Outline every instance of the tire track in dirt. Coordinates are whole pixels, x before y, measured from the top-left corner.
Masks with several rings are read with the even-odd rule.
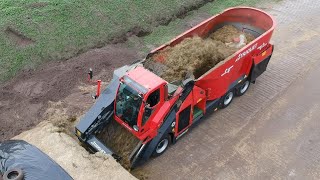
[[[98,78],[107,83],[112,77],[114,68],[128,64],[141,57],[137,56],[137,50],[133,49],[128,49],[124,44],[118,44],[116,45],[109,45],[100,49],[94,49],[79,56],[66,61],[50,62],[42,66],[35,70],[25,70],[20,73],[14,78],[5,84],[0,89],[0,118],[1,122],[0,135],[0,141],[10,138],[20,133],[33,127],[43,120],[44,113],[48,107],[48,101],[56,102],[63,100],[72,93],[79,93],[81,99],[83,104],[87,101],[92,102],[92,98],[90,98],[90,94],[80,94],[81,90],[75,88],[82,84],[88,84],[87,79],[87,73],[89,68],[93,68],[96,80]],[[75,99],[71,99],[68,103],[72,106],[73,102],[81,108],[81,104]],[[70,110],[69,115],[75,114],[79,111],[73,110],[75,111]]]

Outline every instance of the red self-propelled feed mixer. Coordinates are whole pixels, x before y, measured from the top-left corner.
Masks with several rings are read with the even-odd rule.
[[[215,110],[226,107],[231,103],[234,97],[243,95],[248,89],[250,84],[255,82],[257,77],[265,71],[273,51],[273,45],[269,43],[275,26],[275,20],[268,14],[258,9],[247,7],[238,7],[228,9],[217,15],[210,18],[149,53],[145,59],[122,67],[114,71],[113,78],[96,102],[75,127],[75,133],[81,142],[94,152],[100,151],[107,154],[111,154],[119,159],[119,149],[112,149],[111,144],[115,142],[111,138],[109,143],[101,140],[101,132],[110,126],[118,125],[136,139],[134,147],[127,157],[132,168],[154,156],[161,155],[170,145],[174,143],[211,110]],[[186,51],[182,47],[195,48],[195,41],[200,47],[202,43],[208,43],[203,49],[208,48],[208,53],[195,56],[191,50],[183,53],[179,59],[186,59],[191,62],[190,58],[197,57],[194,63],[185,64],[180,69],[185,72],[175,76],[176,70],[175,59],[177,50]],[[233,28],[236,36],[231,38],[231,42],[217,41],[219,32],[227,27]],[[202,57],[214,59],[216,53],[221,53],[218,57],[224,57],[214,64],[209,64],[214,61],[205,61],[206,64],[201,64]],[[210,45],[224,47],[233,51],[229,54],[224,53],[219,50],[213,51]],[[118,148],[125,148],[128,138],[120,138]],[[212,33],[215,39],[211,41]],[[170,62],[175,66],[170,67]],[[196,64],[190,69],[191,64]]]

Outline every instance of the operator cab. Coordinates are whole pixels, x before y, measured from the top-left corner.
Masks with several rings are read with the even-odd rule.
[[[156,113],[154,112],[158,111],[165,100],[165,94],[167,94],[167,90],[166,86],[167,82],[154,74],[148,70],[141,67],[136,67],[136,68],[128,72],[125,76],[120,79],[120,84],[117,92],[115,104],[115,119],[121,124],[122,124],[131,130],[134,134],[138,135],[138,136],[149,128],[149,121]]]

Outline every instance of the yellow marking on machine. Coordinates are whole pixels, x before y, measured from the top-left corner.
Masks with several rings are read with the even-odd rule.
[[[265,56],[266,55],[266,51],[265,50],[262,54],[262,56]]]

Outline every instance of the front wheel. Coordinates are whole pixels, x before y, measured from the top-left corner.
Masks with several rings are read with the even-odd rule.
[[[249,88],[250,84],[251,83],[247,80],[243,83],[242,83],[240,87],[236,90],[236,94],[237,96],[241,96],[245,94]]]
[[[155,149],[153,153],[154,158],[155,157],[159,156],[165,152],[168,148],[170,144],[171,140],[170,142],[170,136],[168,135],[166,136],[165,136],[160,140]]]

